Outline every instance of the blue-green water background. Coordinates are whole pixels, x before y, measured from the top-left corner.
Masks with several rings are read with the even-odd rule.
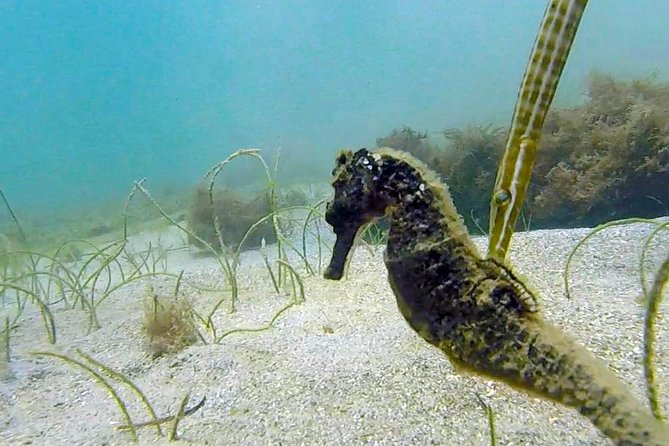
[[[0,184],[19,213],[25,214],[115,203],[126,195],[135,179],[147,177],[149,188],[185,188],[193,184],[209,166],[240,147],[258,147],[271,152],[282,147],[284,176],[294,180],[327,179],[335,150],[342,147],[374,146],[375,138],[404,125],[429,131],[470,124],[509,124],[522,74],[546,5],[544,0],[374,1],[54,1],[0,0]],[[669,2],[660,0],[590,0],[554,104],[566,106],[580,102],[588,73],[598,70],[627,78],[655,73],[663,80],[669,71]],[[247,175],[238,175],[235,181],[246,182]]]

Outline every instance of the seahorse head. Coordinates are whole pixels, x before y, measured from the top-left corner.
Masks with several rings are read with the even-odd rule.
[[[335,244],[331,261],[325,273],[326,278],[338,280],[342,277],[345,263],[356,234],[361,227],[373,219],[383,215],[387,204],[378,196],[376,184],[379,177],[381,159],[379,155],[370,152],[365,149],[361,149],[355,152],[349,151],[343,151],[338,155],[333,174],[334,197],[327,205],[325,220],[332,226],[337,238]]]

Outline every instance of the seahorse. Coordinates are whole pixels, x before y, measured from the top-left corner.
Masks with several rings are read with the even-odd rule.
[[[476,374],[506,383],[514,388],[576,409],[618,445],[669,445],[669,426],[655,418],[607,366],[565,332],[544,319],[536,294],[504,263],[481,256],[468,233],[447,189],[425,165],[406,153],[384,148],[371,152],[365,149],[339,152],[333,174],[334,198],[327,204],[325,219],[335,232],[336,238],[331,260],[324,274],[327,279],[341,280],[356,234],[363,225],[386,214],[391,222],[384,258],[390,284],[400,311],[410,326],[425,340],[443,351],[457,370]]]

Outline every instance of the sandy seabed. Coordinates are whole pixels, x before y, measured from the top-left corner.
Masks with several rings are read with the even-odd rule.
[[[87,319],[83,311],[54,306],[59,343],[49,346],[39,313],[29,305],[11,339],[11,360],[0,384],[0,443],[10,445],[94,445],[131,444],[130,434],[117,430],[123,419],[110,395],[86,374],[55,359],[28,355],[32,351],[51,351],[72,355],[79,349],[131,378],[146,394],[160,417],[174,414],[185,394],[190,393],[190,406],[206,396],[205,406],[179,423],[177,443],[170,443],[151,428],[138,429],[140,444],[359,445],[490,445],[487,419],[476,395],[494,408],[498,445],[610,445],[589,422],[571,410],[525,395],[485,379],[457,374],[444,355],[417,336],[401,317],[386,279],[381,249],[360,246],[351,261],[348,280],[333,283],[315,275],[304,279],[306,302],[288,309],[267,332],[231,334],[218,344],[197,343],[175,354],[152,359],[142,327],[146,291],[149,285],[168,295],[174,282],[156,278],[128,285],[112,295],[98,310],[101,328],[87,335]],[[571,249],[589,229],[534,231],[515,235],[510,256],[516,272],[528,278],[542,300],[545,316],[574,336],[610,365],[641,399],[646,398],[641,364],[643,309],[636,301],[641,292],[638,267],[640,248],[651,228],[647,225],[629,225],[603,231],[581,249],[574,260],[571,276],[572,300],[566,298],[563,282],[565,260]],[[224,306],[214,317],[220,333],[228,329],[262,327],[291,297],[276,293],[257,253],[247,253],[239,271],[240,295],[236,313],[229,314]],[[168,256],[169,271],[184,270],[183,294],[199,309],[211,308],[221,295],[192,288],[188,283],[220,288],[226,284],[215,259],[192,256],[188,251],[175,251]],[[669,335],[666,302],[658,323],[658,375],[664,409],[669,411]],[[655,272],[669,245],[669,231],[663,231],[651,246],[647,270]],[[150,419],[135,396],[124,388],[116,385],[135,423]],[[147,232],[132,238],[137,247],[157,239],[158,233]],[[173,230],[160,233],[162,243],[181,240]],[[483,250],[486,239],[475,239]]]

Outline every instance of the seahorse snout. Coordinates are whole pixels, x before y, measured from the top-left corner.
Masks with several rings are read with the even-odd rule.
[[[352,247],[355,236],[357,231],[350,227],[335,227],[336,241],[334,245],[331,260],[324,274],[325,279],[338,280],[342,278],[348,255]]]

